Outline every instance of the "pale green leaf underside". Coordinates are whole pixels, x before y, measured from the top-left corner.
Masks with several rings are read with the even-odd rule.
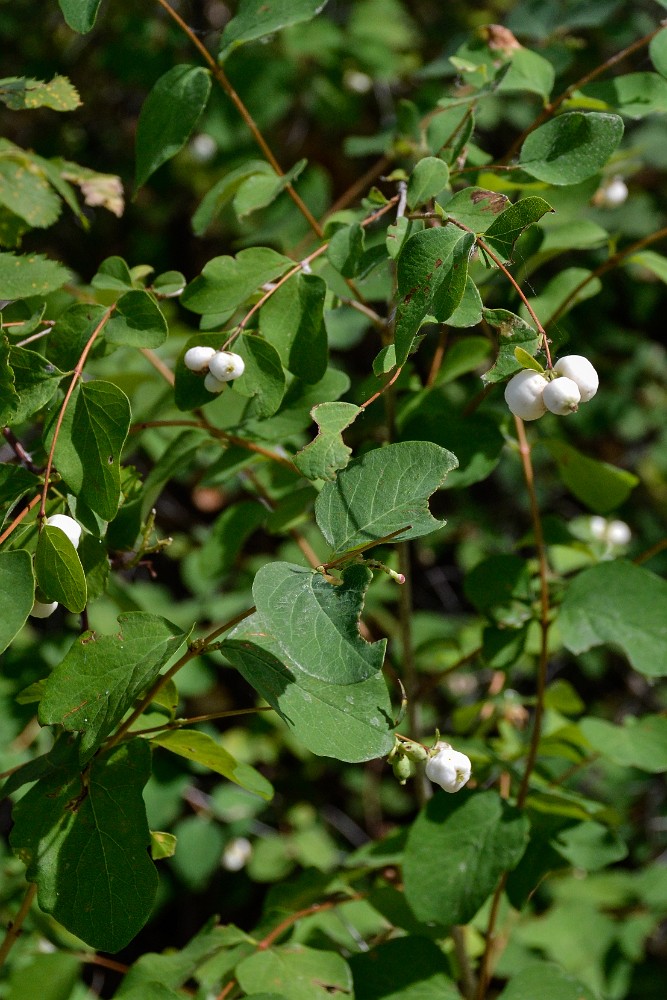
[[[273,795],[273,787],[252,765],[238,761],[212,737],[204,733],[191,730],[176,730],[153,736],[151,742],[187,759],[194,761],[223,776],[250,792],[258,795],[265,800],[270,800]]]
[[[237,14],[227,23],[221,37],[221,43],[218,58],[221,64],[239,45],[262,38],[290,25],[311,19],[325,7],[327,0],[241,0]]]
[[[34,582],[31,556],[25,549],[0,553],[0,592],[2,596],[3,610],[0,619],[0,654],[4,651],[25,623],[34,601]]]

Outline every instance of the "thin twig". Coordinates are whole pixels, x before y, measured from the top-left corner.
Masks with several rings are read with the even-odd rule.
[[[31,908],[37,889],[36,883],[30,883],[26,892],[20,908],[14,920],[9,924],[6,935],[0,947],[0,967],[3,966],[11,949],[21,933],[22,926]]]
[[[175,383],[175,377],[172,371],[155,352],[148,348],[141,348],[140,351],[157,372],[173,387]]]
[[[21,511],[0,536],[0,545],[5,541],[14,530],[18,527],[21,522],[34,507],[40,502],[42,494],[40,493],[34,496],[26,507]]]
[[[274,709],[270,706],[257,706],[257,707],[229,710],[220,712],[210,713],[184,719],[177,719],[168,723],[139,730],[132,730],[132,736],[142,736],[157,732],[162,732],[166,730],[173,730],[195,725],[205,722],[251,714],[273,711]]]

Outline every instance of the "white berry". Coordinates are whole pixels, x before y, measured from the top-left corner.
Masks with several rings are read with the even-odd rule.
[[[212,375],[221,382],[225,382],[233,380],[239,377],[243,374],[245,367],[243,359],[237,354],[225,351],[216,351],[209,362],[209,370]]]
[[[548,383],[543,394],[543,402],[552,413],[559,415],[566,415],[576,411],[581,400],[581,394],[576,382],[569,378],[561,376]]]
[[[216,394],[222,392],[225,387],[225,382],[218,379],[210,372],[208,372],[204,380],[204,387],[210,392]]]
[[[598,515],[590,516],[589,523],[589,529],[593,537],[598,540],[605,540],[608,526],[607,520],[603,517]]]
[[[504,394],[505,399],[512,413],[524,420],[532,420],[537,419],[545,413],[546,407],[542,397],[548,383],[542,374],[531,369],[524,369],[512,377],[506,386]]]
[[[596,394],[599,384],[597,371],[588,359],[579,355],[571,355],[560,358],[554,365],[554,369],[559,376],[567,377],[576,383],[579,389],[581,402],[587,402]]]
[[[471,763],[469,758],[464,754],[453,749],[448,743],[438,742],[434,748],[426,764],[425,771],[427,777],[446,791],[452,793],[459,791],[467,782],[471,775]]]
[[[602,206],[611,208],[619,206],[625,202],[629,193],[627,185],[621,177],[614,177],[606,186],[601,189],[599,197],[599,202]]]
[[[613,520],[607,524],[606,534],[606,538],[609,543],[613,545],[622,546],[627,545],[631,539],[631,531],[627,523],[620,520]]]
[[[207,369],[210,360],[216,352],[214,348],[202,346],[196,346],[191,348],[185,353],[183,361],[186,367],[192,371],[197,372],[201,372]]]
[[[55,514],[46,519],[46,525],[58,528],[65,533],[76,549],[78,547],[82,532],[82,529],[76,520],[66,515],[60,514]]]
[[[58,606],[58,602],[46,603],[35,601],[31,610],[29,613],[32,617],[44,619],[52,615]]]

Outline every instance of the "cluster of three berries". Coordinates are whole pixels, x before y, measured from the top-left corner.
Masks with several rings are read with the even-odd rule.
[[[222,391],[226,383],[239,377],[243,374],[245,367],[244,361],[238,354],[203,346],[196,346],[189,349],[184,356],[184,365],[193,372],[201,373],[206,372],[204,383],[205,388],[210,392],[216,394]]]
[[[558,360],[551,372],[542,373],[531,369],[524,369],[510,379],[505,389],[505,399],[512,413],[524,420],[536,420],[548,410],[557,415],[565,415],[576,411],[579,404],[589,401],[597,392],[599,381],[595,368],[585,357],[577,355],[569,355]]]

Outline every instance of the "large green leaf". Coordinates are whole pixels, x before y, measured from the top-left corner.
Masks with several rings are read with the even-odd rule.
[[[153,682],[162,667],[176,651],[185,638],[184,633],[165,619],[141,612],[131,612],[118,616],[119,631],[113,635],[102,635],[94,631],[89,631],[78,637],[63,660],[48,677],[40,704],[39,715],[41,723],[62,725],[67,731],[82,732],[80,752],[82,761],[88,758],[120,721],[139,695]]]
[[[115,953],[127,944],[139,931],[150,915],[157,887],[157,873],[148,853],[150,839],[142,792],[151,770],[150,747],[141,739],[119,745],[108,754],[96,757],[82,776],[75,744],[51,756],[48,772],[16,803],[10,843],[27,866],[27,880],[37,883],[39,906],[93,948]]]
[[[65,414],[55,451],[55,465],[67,483],[71,491],[85,501],[89,507],[106,520],[111,520],[117,512],[120,496],[120,453],[129,429],[131,414],[129,401],[124,393],[113,383],[95,380],[83,383],[75,389]],[[54,424],[52,420],[47,439],[51,439]]]
[[[434,519],[428,507],[428,499],[442,484],[448,473],[457,467],[457,458],[447,450],[429,442],[409,442],[405,441],[374,450],[353,461],[338,474],[334,482],[327,482],[320,493],[315,508],[317,523],[336,555],[363,546],[367,546],[392,533],[399,532],[398,539],[403,540],[419,537],[443,526],[444,522]]]
[[[574,579],[567,589],[558,619],[559,630],[564,645],[574,653],[581,653],[593,647],[605,644],[621,649],[634,668],[648,677],[667,676],[667,582],[649,571],[624,560],[613,560],[585,570]]]
[[[510,260],[512,255],[515,243],[525,229],[542,218],[545,214],[554,210],[543,198],[531,196],[520,200],[506,209],[496,217],[485,233],[484,240],[504,261]]]
[[[0,653],[4,652],[26,621],[34,600],[34,581],[31,556],[25,549],[0,553],[0,592],[3,596],[3,611],[0,617]]]
[[[621,118],[614,114],[570,112],[549,121],[529,134],[523,144],[520,154],[520,163],[523,169],[534,177],[556,186],[576,184],[597,173],[609,159],[620,143],[623,133],[623,123]]]
[[[248,415],[262,419],[272,416],[279,408],[285,392],[285,377],[278,353],[270,343],[258,335],[244,334],[235,341],[232,349],[244,359],[245,369],[243,376],[235,382],[234,390],[243,396],[253,397],[253,405],[248,411]]]
[[[557,439],[552,439],[544,442],[550,452],[556,460],[561,479],[570,491],[591,510],[599,514],[607,514],[613,511],[626,501],[634,488],[639,482],[638,477],[628,471],[586,456],[570,445]]]
[[[222,256],[213,258],[205,265],[200,276],[194,279],[186,288],[181,298],[182,304],[192,311],[199,314],[213,313],[230,314],[264,284],[278,277],[295,264],[291,259],[267,247],[254,247],[239,252],[236,257]]]
[[[408,238],[397,260],[397,284],[398,302],[395,327],[396,365],[403,365],[412,349],[415,336],[426,316],[432,313],[439,322],[445,322],[460,303],[465,289],[469,256],[475,237],[451,225],[421,231]]]
[[[572,975],[553,963],[536,960],[515,974],[500,995],[498,1000],[534,1000],[538,997],[542,1000],[595,1000],[595,994]]]
[[[366,591],[372,577],[370,571],[363,565],[350,565],[343,574],[342,582],[334,586],[321,574],[287,562],[275,562],[264,565],[255,576],[253,593],[258,611],[280,648],[289,660],[310,676],[332,684],[354,684],[367,679],[379,671],[383,663],[386,641],[368,643],[359,634],[359,621]]]
[[[343,402],[328,402],[312,408],[311,415],[318,427],[318,433],[315,439],[299,451],[294,458],[294,463],[306,478],[313,480],[317,479],[334,480],[337,471],[343,469],[348,463],[352,451],[342,440],[342,431],[349,427],[362,410],[354,404]]]
[[[445,927],[468,923],[493,891],[502,873],[513,868],[521,858],[527,845],[529,824],[527,817],[506,803],[495,791],[463,791],[453,795],[437,792],[416,819],[409,833],[403,868],[406,898],[415,915],[424,922],[432,921]]]
[[[649,72],[637,72],[621,75],[605,81],[596,81],[585,86],[580,92],[586,97],[601,102],[617,112],[632,118],[640,118],[650,114],[667,112],[667,82],[660,74]]]
[[[450,977],[448,962],[442,950],[432,940],[411,935],[386,941],[368,951],[353,955],[350,960],[356,996],[365,1000],[460,1000],[461,994]]]
[[[221,647],[223,655],[230,660],[242,675],[279,714],[301,742],[313,753],[351,762],[359,762],[385,756],[391,749],[394,742],[391,704],[383,675],[379,673],[353,685],[328,683],[311,677],[286,657],[258,613],[238,625]]]
[[[102,0],[59,0],[60,8],[69,27],[81,34],[86,33],[91,30],[95,22]]]
[[[165,341],[168,331],[165,319],[160,309],[152,297],[145,290],[131,290],[122,295],[116,304],[116,308],[105,327],[105,336],[110,342],[145,348],[156,348]]]
[[[82,612],[87,602],[87,590],[84,572],[77,551],[67,535],[59,528],[53,526],[45,525],[40,533],[37,545],[35,560],[35,570],[38,584],[44,600],[48,602],[57,601],[73,612]]]
[[[291,1000],[330,1000],[333,995],[352,996],[353,984],[350,969],[344,959],[334,951],[309,948],[299,944],[289,944],[257,952],[245,959],[237,966],[236,975],[239,983],[244,991],[249,994],[269,990],[283,994]]]
[[[162,733],[153,737],[151,742],[187,759],[194,761],[266,800],[273,798],[273,789],[269,781],[251,765],[237,760],[218,742],[208,734],[196,731],[181,729]]]
[[[324,8],[328,0],[267,0],[240,0],[237,13],[226,25],[221,37],[218,58],[221,63],[240,45],[262,38],[290,25],[310,20]]]
[[[0,299],[11,300],[44,295],[61,287],[70,279],[70,272],[59,263],[36,254],[17,256],[12,253],[0,253]]]
[[[173,67],[156,82],[143,104],[137,125],[136,140],[136,186],[141,187],[158,168],[182,149],[205,107],[211,90],[211,76],[209,70],[201,66],[179,65]]]
[[[298,273],[275,292],[262,308],[260,315],[260,329],[264,336],[276,349],[284,366],[291,372],[311,384],[319,381],[325,374],[328,361],[328,350],[326,329],[324,325],[323,310],[327,284],[318,276]]]

